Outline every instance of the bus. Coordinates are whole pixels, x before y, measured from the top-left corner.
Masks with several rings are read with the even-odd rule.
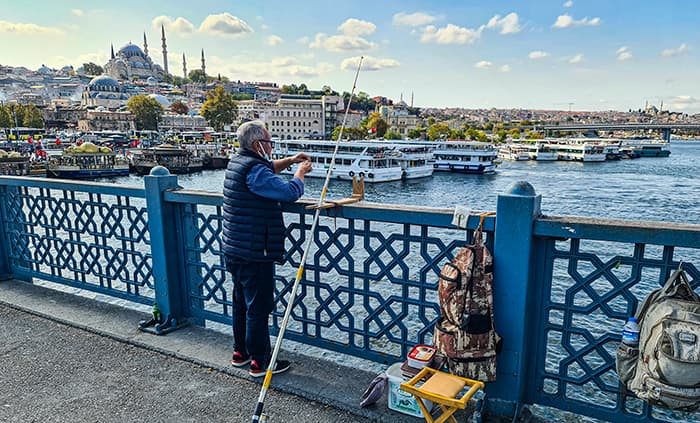
[[[46,130],[42,128],[15,127],[7,129],[7,136],[8,140],[15,141],[19,141],[38,140],[42,139],[46,134]]]

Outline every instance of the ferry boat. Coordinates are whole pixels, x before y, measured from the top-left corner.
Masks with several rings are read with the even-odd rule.
[[[11,176],[38,176],[37,167],[32,164],[31,156],[14,151],[8,153],[4,150],[0,150],[0,175]],[[45,168],[44,166],[43,175],[46,174]]]
[[[556,161],[558,158],[558,154],[556,150],[549,143],[545,142],[539,142],[532,144],[523,144],[528,153],[529,160],[544,161]]]
[[[662,140],[644,139],[631,139],[623,141],[623,146],[632,150],[638,153],[640,157],[668,157],[671,153],[668,146],[668,142]]]
[[[391,154],[395,156],[403,172],[402,179],[414,179],[428,177],[432,176],[434,169],[432,161],[434,156],[432,147],[425,144],[391,144],[392,149]]]
[[[606,160],[605,146],[601,143],[592,143],[587,140],[568,139],[563,142],[551,143],[550,146],[557,151],[559,161],[560,160],[571,161],[594,162],[601,162]]]
[[[129,175],[129,163],[123,156],[115,154],[109,147],[101,146],[97,146],[90,142],[86,142],[79,146],[71,146],[67,148],[59,155],[49,156],[47,167],[47,175],[51,177],[69,179],[79,179],[105,177],[124,176]]]
[[[401,156],[395,151],[393,146],[374,141],[348,141],[340,142],[337,153],[333,162],[333,153],[337,143],[333,141],[307,140],[278,140],[275,144],[272,154],[272,159],[279,159],[295,155],[304,152],[310,157],[313,164],[313,170],[305,176],[312,177],[325,178],[330,164],[334,162],[331,177],[343,180],[352,180],[353,176],[364,177],[365,182],[371,183],[397,181],[409,177],[409,172],[401,167],[399,160]],[[293,174],[293,168],[289,167],[280,173],[286,174]]]
[[[436,142],[433,151],[433,166],[435,171],[446,171],[459,173],[482,174],[495,172],[497,167],[497,152],[493,144],[484,142],[464,140],[449,140]]]
[[[227,167],[230,157],[229,147],[215,144],[183,144],[183,147],[188,151],[192,152],[193,158],[197,157],[201,158],[204,169],[224,169]]]
[[[504,144],[499,148],[498,153],[498,157],[504,160],[519,161],[530,160],[529,152],[527,146],[522,145],[518,144]]]
[[[137,149],[131,150],[131,168],[140,175],[147,175],[153,167],[160,165],[165,167],[173,174],[185,174],[203,170],[203,162],[201,158],[193,155],[190,151],[166,143],[156,147]]]

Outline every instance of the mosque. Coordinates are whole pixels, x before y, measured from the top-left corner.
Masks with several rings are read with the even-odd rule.
[[[148,45],[145,32],[144,35],[144,45],[143,50],[138,46],[130,42],[122,48],[115,54],[113,45],[111,48],[111,58],[108,63],[104,66],[105,73],[118,80],[146,80],[149,78],[154,78],[161,82],[168,73],[167,50],[165,31],[161,25],[163,63],[163,67],[155,63],[148,54]]]

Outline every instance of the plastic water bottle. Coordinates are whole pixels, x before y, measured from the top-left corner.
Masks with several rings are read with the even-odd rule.
[[[640,329],[636,317],[630,317],[627,323],[623,326],[622,343],[632,347],[638,347],[639,343],[639,337]]]

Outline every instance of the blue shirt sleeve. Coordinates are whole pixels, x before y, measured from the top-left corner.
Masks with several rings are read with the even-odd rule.
[[[246,180],[249,189],[255,194],[268,199],[283,202],[294,202],[300,198],[304,192],[304,184],[299,178],[294,178],[288,182],[279,177],[268,167],[261,164],[254,166],[248,174]]]

